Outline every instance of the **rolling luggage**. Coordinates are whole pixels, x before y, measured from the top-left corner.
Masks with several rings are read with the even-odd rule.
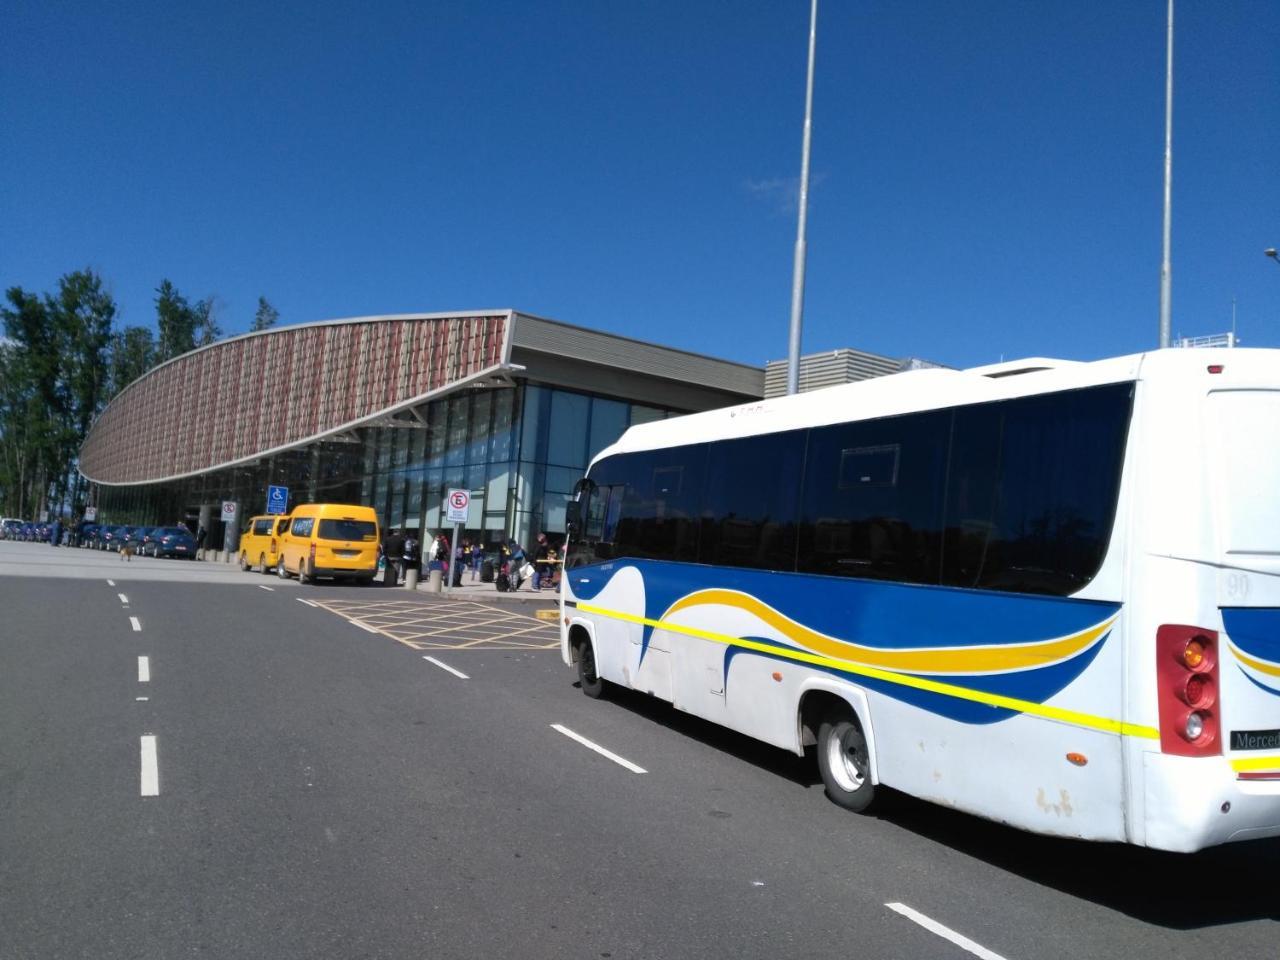
[[[491,560],[484,560],[481,565],[480,572],[480,581],[486,583],[490,583],[494,581],[495,574],[494,565]]]

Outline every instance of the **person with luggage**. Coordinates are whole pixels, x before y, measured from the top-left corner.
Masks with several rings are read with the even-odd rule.
[[[536,592],[541,590],[544,582],[549,583],[552,570],[548,565],[549,546],[545,532],[540,532],[537,537],[533,558],[533,569],[531,589]]]
[[[475,582],[481,571],[481,568],[484,561],[484,551],[479,539],[475,543],[470,545],[470,553],[471,581]]]
[[[420,571],[421,559],[420,543],[413,531],[409,531],[403,540],[402,555],[402,564],[407,576],[408,570]]]

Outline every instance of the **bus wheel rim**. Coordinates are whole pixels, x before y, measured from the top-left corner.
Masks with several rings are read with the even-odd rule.
[[[828,766],[833,776],[841,788],[852,793],[861,788],[866,781],[866,777],[862,759],[859,755],[862,746],[861,739],[853,729],[849,729],[841,736],[831,738],[828,745]]]

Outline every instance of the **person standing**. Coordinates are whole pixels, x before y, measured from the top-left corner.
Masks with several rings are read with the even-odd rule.
[[[481,543],[478,539],[471,547],[471,581],[474,582],[481,571],[481,568],[484,561],[484,551]]]
[[[393,529],[384,542],[384,553],[389,574],[384,575],[384,585],[398,585],[400,581],[404,560],[405,539],[399,529]]]
[[[408,531],[403,539],[401,558],[406,577],[409,570],[420,571],[421,565],[421,551],[420,542],[413,531]]]
[[[534,569],[531,587],[532,591],[540,591],[544,580],[549,582],[551,571],[547,565],[548,553],[549,549],[545,532],[540,532],[537,537],[533,558]]]
[[[202,560],[204,559],[205,544],[208,536],[207,530],[201,525],[198,529],[195,539],[196,553],[196,558]]]
[[[526,555],[521,545],[514,538],[509,538],[506,547],[509,558],[509,574],[512,592],[518,591],[523,579],[521,571],[526,559]]]

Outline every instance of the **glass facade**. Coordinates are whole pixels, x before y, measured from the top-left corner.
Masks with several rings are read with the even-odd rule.
[[[397,416],[392,425],[364,427],[250,464],[171,483],[133,487],[98,487],[99,523],[196,523],[201,506],[214,508],[210,545],[221,547],[217,505],[225,498],[240,503],[240,526],[265,510],[267,485],[288,486],[290,507],[304,502],[346,502],[373,505],[383,528],[417,529],[422,540],[444,529],[442,505],[449,488],[467,488],[472,496],[466,536],[492,546],[511,535],[527,547],[540,530],[558,539],[565,531],[566,506],[591,457],[617,439],[627,427],[682,412],[530,383],[509,387],[462,390]]]

